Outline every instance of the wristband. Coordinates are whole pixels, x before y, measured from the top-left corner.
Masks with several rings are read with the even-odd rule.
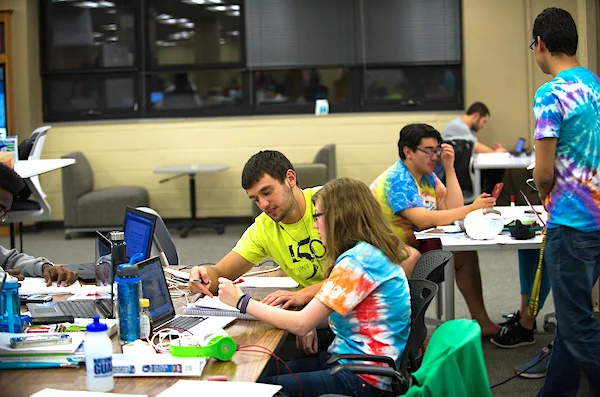
[[[245,315],[247,307],[251,298],[249,295],[244,295],[241,305],[240,310],[240,312]]]
[[[239,311],[239,307],[240,303],[246,295],[247,294],[242,294],[238,300],[235,306],[237,310],[238,309]]]

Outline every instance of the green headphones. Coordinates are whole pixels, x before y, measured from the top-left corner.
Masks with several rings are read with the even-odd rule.
[[[211,335],[204,346],[196,337],[182,337],[171,342],[170,347],[170,351],[171,355],[179,357],[212,357],[222,361],[230,361],[236,350],[236,345],[232,338],[225,334],[218,334],[216,335]]]

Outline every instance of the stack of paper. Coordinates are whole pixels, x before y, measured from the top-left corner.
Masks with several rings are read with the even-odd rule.
[[[197,395],[200,396],[233,396],[256,397],[273,397],[281,388],[281,386],[269,384],[244,382],[235,382],[180,380],[168,389],[156,396],[159,397],[176,397]]]
[[[148,397],[147,393],[143,395],[137,394],[130,394],[108,393],[101,392],[79,391],[71,391],[46,388],[30,396],[31,397],[92,397]]]
[[[81,290],[82,287],[78,280],[70,286],[57,286],[57,282],[53,282],[51,286],[46,286],[47,281],[43,278],[27,277],[24,280],[19,282],[19,295],[48,294],[54,295],[65,294],[75,294]]]
[[[10,338],[21,336],[31,336],[31,334],[22,334],[0,333],[0,369],[38,368],[59,367],[76,367],[85,360],[82,343],[85,334],[82,331],[77,333],[68,333],[71,337],[71,344],[38,347],[32,348],[12,348],[10,345]]]

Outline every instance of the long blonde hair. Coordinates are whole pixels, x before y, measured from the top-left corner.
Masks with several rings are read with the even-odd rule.
[[[384,216],[380,206],[367,185],[360,181],[350,178],[339,178],[330,181],[314,194],[312,202],[319,205],[326,229],[325,240],[327,266],[324,266],[323,273],[327,276],[336,260],[341,254],[354,246],[360,241],[366,242],[379,249],[395,264],[400,264],[409,257],[409,253],[404,244],[393,232]]]

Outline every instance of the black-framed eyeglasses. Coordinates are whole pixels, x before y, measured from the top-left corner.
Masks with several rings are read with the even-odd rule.
[[[9,211],[8,211],[4,209],[0,209],[0,221],[1,223],[5,223],[9,216]]]
[[[537,40],[533,40],[533,42],[528,46],[530,47],[528,47],[531,52],[534,52],[534,47],[537,46]]]
[[[322,216],[323,216],[323,213],[314,213],[313,216],[313,218],[315,222],[319,220],[318,219]]]
[[[424,153],[429,158],[433,156],[434,153],[437,157],[441,156],[443,150],[441,146],[434,149],[427,148],[425,149],[418,148],[416,149]]]

